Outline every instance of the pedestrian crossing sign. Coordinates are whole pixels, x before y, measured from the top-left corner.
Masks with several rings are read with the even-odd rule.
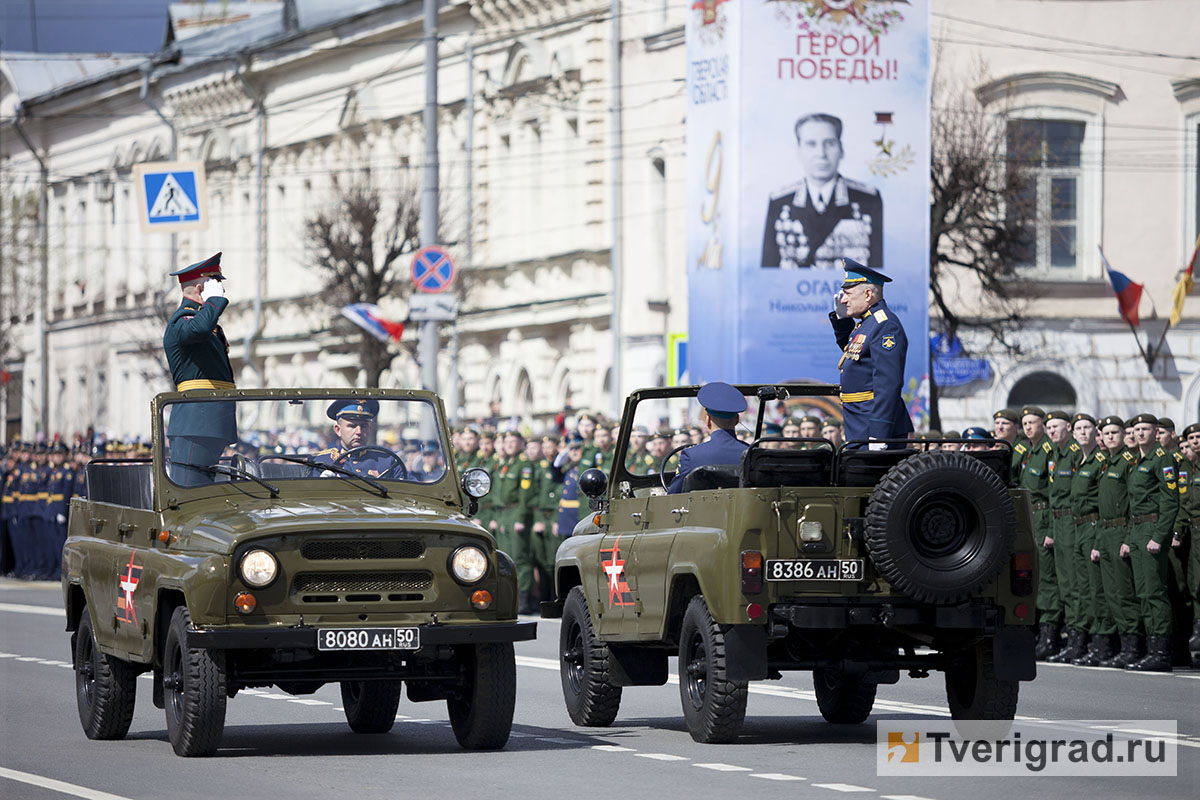
[[[173,232],[207,228],[208,222],[206,199],[204,165],[200,162],[153,162],[136,165],[133,171],[140,213],[139,217],[143,232]]]

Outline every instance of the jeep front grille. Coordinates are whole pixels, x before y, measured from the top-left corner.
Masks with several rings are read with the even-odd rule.
[[[294,590],[299,593],[367,593],[418,592],[431,588],[433,581],[431,573],[422,571],[405,571],[382,572],[302,573],[296,576],[293,583]]]
[[[301,547],[301,556],[308,560],[361,560],[384,559],[413,559],[421,557],[424,552],[424,542],[419,539],[374,540],[370,539],[335,540],[324,539],[305,542]]]

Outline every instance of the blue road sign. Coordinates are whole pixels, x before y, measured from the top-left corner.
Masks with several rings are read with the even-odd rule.
[[[147,231],[174,231],[202,227],[206,224],[205,203],[205,184],[202,164],[191,162],[159,162],[139,165],[135,170],[143,228]]]
[[[448,253],[442,247],[434,245],[422,248],[414,255],[411,271],[415,287],[418,291],[425,293],[442,293],[451,286],[455,278],[456,269]]]

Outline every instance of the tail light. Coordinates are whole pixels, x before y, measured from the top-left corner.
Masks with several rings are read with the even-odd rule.
[[[1011,565],[1011,592],[1017,596],[1027,596],[1033,593],[1033,575],[1034,561],[1032,553],[1024,552],[1017,552],[1012,556]]]
[[[761,552],[755,551],[742,551],[741,556],[741,590],[743,594],[751,595],[761,593],[763,589],[763,557]]]

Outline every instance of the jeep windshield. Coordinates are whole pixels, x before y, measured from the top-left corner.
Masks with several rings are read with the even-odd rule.
[[[228,482],[253,481],[273,489],[290,480],[311,479],[346,481],[373,493],[386,494],[388,484],[435,484],[446,478],[449,460],[436,407],[428,399],[367,396],[360,392],[343,395],[265,398],[216,396],[171,401],[163,405],[161,420],[165,472],[171,483],[188,488]]]

